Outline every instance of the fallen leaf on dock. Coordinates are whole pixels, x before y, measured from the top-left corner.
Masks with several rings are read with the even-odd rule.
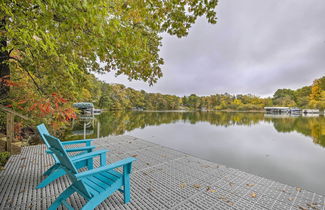
[[[207,165],[202,165],[201,167],[205,168],[209,168],[211,166]]]
[[[198,184],[194,184],[193,187],[197,189],[198,189],[202,186]]]
[[[296,191],[301,192],[302,190],[302,188],[298,187],[296,187]]]
[[[178,186],[183,189],[184,188],[188,185],[186,183],[182,183]]]
[[[143,172],[143,175],[149,175],[145,172]]]
[[[230,205],[233,206],[234,204],[235,203],[229,200],[225,201]]]
[[[314,209],[318,209],[317,206],[319,205],[316,203],[307,203],[307,206],[310,208]]]
[[[255,185],[256,184],[246,184],[246,186],[251,187]]]
[[[256,193],[254,192],[253,191],[250,195],[250,197],[255,198],[256,198]]]
[[[211,188],[209,185],[206,190],[208,192],[216,192],[216,190]]]
[[[220,200],[225,200],[227,198],[223,197],[219,197]]]
[[[229,200],[225,197],[219,197],[220,200],[222,200],[228,204],[232,206],[234,205],[234,202],[233,202]]]
[[[154,191],[150,188],[147,189],[149,193],[150,192]]]
[[[292,201],[294,199],[291,197],[287,199],[290,201]]]
[[[133,157],[137,157],[139,155],[135,154],[133,155],[131,156]]]
[[[151,165],[148,163],[146,163],[146,165]]]
[[[301,206],[298,206],[298,209],[303,210],[307,210],[309,209]]]
[[[236,183],[230,182],[229,185],[232,186]]]

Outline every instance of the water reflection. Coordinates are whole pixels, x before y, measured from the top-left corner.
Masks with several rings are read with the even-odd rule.
[[[179,122],[194,124],[201,122],[207,122],[213,125],[226,127],[231,126],[250,126],[265,122],[273,124],[273,125],[277,132],[286,133],[293,132],[295,131],[304,135],[312,138],[313,142],[322,146],[325,147],[325,118],[322,116],[301,116],[271,115],[262,113],[214,112],[148,112],[121,111],[117,112],[105,112],[95,118],[84,118],[81,120],[73,123],[72,129],[66,133],[66,139],[74,139],[83,137],[84,133],[84,125],[87,124],[86,131],[87,138],[95,138],[101,136],[120,135],[138,128],[144,128],[147,126],[156,126],[164,124],[169,124]]]
[[[270,115],[262,113],[236,113],[214,112],[106,112],[95,118],[76,121],[70,130],[66,134],[67,139],[81,139],[84,135],[88,138],[95,138],[101,136],[118,135],[125,134],[134,136],[190,154],[194,156],[221,164],[294,186],[298,186],[325,195],[325,183],[323,179],[325,172],[324,162],[325,158],[325,120],[323,116],[311,117],[275,115]],[[86,129],[84,133],[84,125]]]

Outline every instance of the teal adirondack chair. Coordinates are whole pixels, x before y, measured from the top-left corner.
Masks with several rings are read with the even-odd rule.
[[[65,149],[66,152],[81,152],[73,157],[74,162],[79,159],[83,159],[84,160],[79,162],[74,166],[79,169],[87,166],[89,170],[93,168],[93,158],[88,158],[84,159],[86,157],[91,157],[100,156],[101,165],[106,165],[106,152],[109,150],[100,150],[92,152],[95,146],[91,146],[91,139],[87,139],[83,140],[78,140],[72,141],[62,142],[62,145],[67,146],[65,145],[81,144],[85,144],[85,146],[73,148]],[[45,187],[53,181],[62,176],[66,174],[62,167],[60,162],[49,148],[50,147],[49,143],[45,137],[44,134],[50,135],[47,129],[44,124],[39,124],[37,128],[42,140],[49,150],[45,151],[49,154],[51,154],[54,160],[54,165],[50,167],[47,171],[42,174],[47,177],[35,188],[37,189]]]
[[[135,158],[127,158],[111,164],[83,172],[78,172],[72,157],[69,157],[60,140],[52,136],[44,134],[45,137],[50,145],[50,149],[58,159],[62,165],[62,167],[66,172],[72,183],[55,201],[49,208],[51,210],[57,209],[61,204],[70,210],[74,208],[68,204],[66,200],[71,195],[76,192],[86,199],[87,203],[80,209],[86,210],[93,209],[116,191],[119,190],[124,194],[124,203],[128,203],[130,200],[130,181],[131,165]],[[123,173],[119,173],[113,169],[123,167]]]

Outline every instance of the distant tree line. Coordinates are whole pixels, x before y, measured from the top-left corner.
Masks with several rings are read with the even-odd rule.
[[[263,98],[249,94],[243,95],[244,94],[232,95],[227,93],[221,94],[215,94],[208,96],[199,96],[195,94],[182,97],[172,95],[156,93],[148,93],[143,90],[139,91],[131,88],[128,88],[121,84],[108,84],[93,78],[92,88],[83,90],[84,95],[88,95],[88,100],[92,100],[99,108],[111,110],[133,109],[156,110],[174,110],[179,109],[202,110],[261,110],[266,106],[284,106],[306,108],[312,108],[325,109],[325,76],[319,79],[316,79],[311,86],[306,86],[296,90],[286,89],[279,89],[274,93],[273,97]]]

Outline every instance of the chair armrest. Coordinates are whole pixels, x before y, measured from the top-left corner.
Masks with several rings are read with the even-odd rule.
[[[88,151],[93,149],[96,147],[94,146],[91,146],[87,147],[74,148],[64,149],[68,152],[75,152],[88,150]],[[48,154],[53,154],[53,152],[51,150],[47,149],[46,152]]]
[[[79,180],[85,177],[94,175],[95,174],[110,170],[130,164],[137,159],[133,158],[129,157],[130,158],[127,158],[105,166],[97,168],[84,172],[79,173],[75,175],[78,180],[79,178]]]
[[[83,154],[81,155],[77,155],[73,157],[70,158],[72,162],[77,162],[85,160],[96,157],[97,156],[102,156],[104,154],[106,158],[106,152],[108,152],[108,150],[98,150],[93,152]]]
[[[73,152],[84,151],[88,150],[87,151],[91,150],[95,148],[95,146],[85,146],[87,147],[83,147],[73,148],[65,149],[67,153],[68,152]]]
[[[90,146],[92,141],[95,141],[92,139],[86,139],[82,140],[78,140],[68,141],[62,142],[61,141],[62,145],[66,146],[65,145],[80,144],[84,143],[87,145],[85,146]]]

